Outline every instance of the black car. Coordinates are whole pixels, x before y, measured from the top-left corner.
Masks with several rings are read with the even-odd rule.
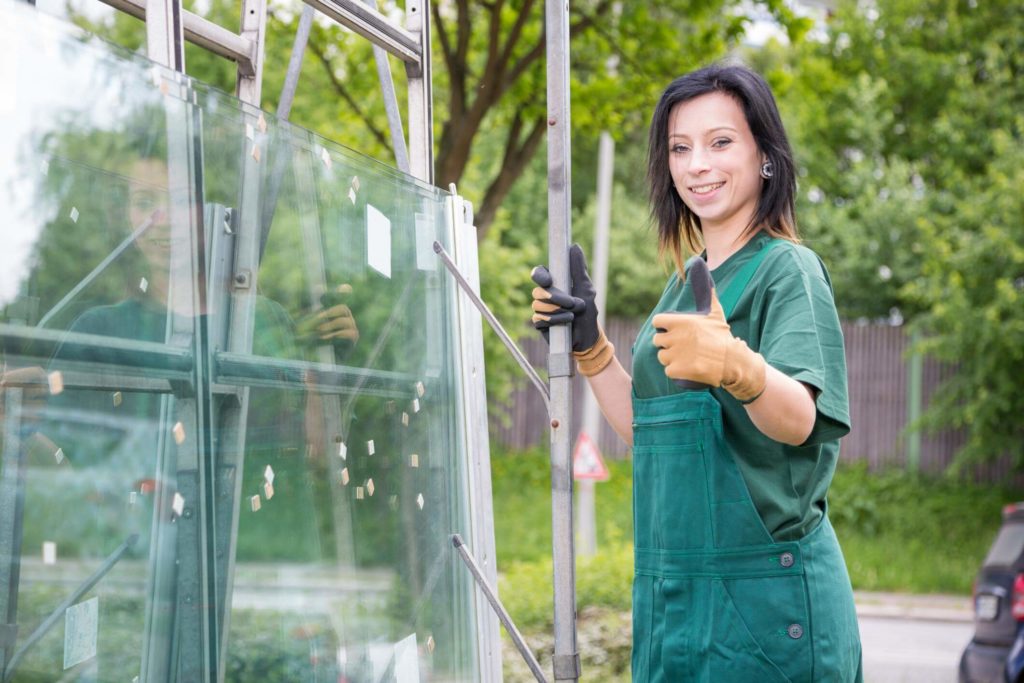
[[[959,675],[960,683],[1024,683],[1024,503],[1016,503],[1004,507],[1002,526],[984,561],[976,579],[973,593],[975,630],[974,635],[961,657]]]

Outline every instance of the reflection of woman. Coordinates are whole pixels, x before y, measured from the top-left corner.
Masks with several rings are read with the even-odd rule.
[[[579,247],[571,250],[572,297],[553,289],[546,269],[535,270],[534,321],[541,328],[572,319],[574,353],[609,421],[634,450],[635,552],[633,674],[634,681],[860,681],[859,632],[844,560],[827,516],[826,495],[838,458],[838,439],[849,431],[843,340],[827,274],[816,254],[798,244],[794,212],[795,175],[791,152],[772,94],[763,79],[742,66],[712,66],[671,82],[655,109],[650,134],[648,180],[661,247],[675,258],[678,268],[635,342],[632,378],[624,371],[596,322],[593,291]],[[695,314],[694,283],[680,256],[683,243],[701,253],[717,285],[709,315]],[[678,381],[701,383],[711,389],[685,390]]]

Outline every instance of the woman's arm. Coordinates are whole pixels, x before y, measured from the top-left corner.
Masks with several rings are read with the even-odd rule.
[[[812,388],[784,374],[766,363],[766,382],[764,390],[755,400],[744,406],[752,422],[763,434],[772,439],[790,445],[797,446],[804,443],[810,435],[815,423],[816,409],[814,394]]]
[[[631,447],[633,443],[632,380],[616,357],[600,372],[587,378],[604,416],[624,442]]]

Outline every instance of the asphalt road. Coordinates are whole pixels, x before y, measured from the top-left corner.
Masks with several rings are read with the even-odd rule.
[[[906,618],[874,617],[861,615],[859,619],[863,651],[865,683],[956,683],[959,657],[972,635],[973,623],[964,621],[943,621]]]

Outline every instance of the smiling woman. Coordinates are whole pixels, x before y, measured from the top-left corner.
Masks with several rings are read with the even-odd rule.
[[[843,339],[827,273],[818,256],[798,243],[794,211],[795,171],[789,144],[770,89],[761,77],[743,66],[715,65],[679,78],[667,87],[655,109],[650,130],[648,172],[652,216],[658,224],[660,249],[678,266],[633,346],[633,377],[627,374],[598,325],[593,290],[580,248],[570,249],[571,293],[554,290],[542,269],[535,271],[534,322],[539,329],[571,321],[575,356],[611,425],[633,447],[635,576],[632,593],[633,625],[632,677],[634,681],[862,681],[858,627],[845,563],[826,511],[826,497],[838,457],[838,440],[850,430]],[[698,254],[684,265],[686,250]]]

